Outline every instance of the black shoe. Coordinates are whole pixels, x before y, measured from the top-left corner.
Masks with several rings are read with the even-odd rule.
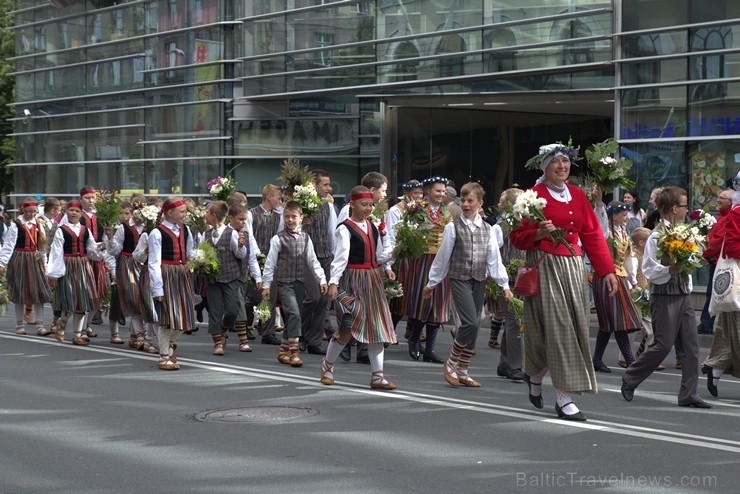
[[[707,387],[710,393],[714,397],[718,397],[718,389],[715,383],[715,379],[713,376],[713,368],[706,365],[703,365],[701,369],[703,374],[707,375]]]
[[[124,326],[126,325],[126,320],[124,316],[120,316],[118,320],[118,325],[123,327]]]
[[[248,339],[248,340],[252,340],[256,339],[256,338],[252,330],[251,329],[247,331],[246,335]]]
[[[197,307],[196,305],[196,320],[201,323],[204,321],[203,312],[203,308],[201,307]]]
[[[598,372],[609,373],[613,372],[609,368],[603,361],[599,361],[593,360],[593,366],[595,371]]]
[[[444,363],[444,360],[442,359],[437,355],[433,352],[429,352],[431,353],[424,353],[422,358],[423,362],[427,362],[431,363],[442,364]]]
[[[503,367],[504,366],[499,365],[498,367],[497,365],[497,375],[500,377],[508,377],[508,369]]]
[[[700,325],[697,329],[697,333],[700,334],[709,335],[713,335],[714,333],[713,329],[706,329],[701,326]]]
[[[281,345],[281,341],[277,339],[274,335],[266,335],[268,336],[263,336],[261,340],[262,344],[273,345]]]
[[[420,357],[421,352],[420,354],[419,344],[417,343],[415,344],[409,341],[408,346],[408,353],[412,360],[417,361],[418,361]]]
[[[339,355],[340,358],[345,362],[349,362],[351,359],[351,348],[350,344],[347,344],[342,350]]]
[[[621,393],[625,400],[629,402],[633,401],[634,393],[635,389],[630,386],[622,379],[621,389]]]
[[[370,364],[370,361],[369,356],[365,355],[366,356],[359,356],[359,354],[356,358],[356,362],[358,363],[365,364]]]
[[[308,345],[306,349],[309,354],[322,355],[326,355],[326,352],[321,345]]]
[[[713,406],[708,403],[704,401],[700,399],[693,402],[684,404],[679,404],[679,406],[684,407],[688,407],[702,409],[711,409],[712,407]]]
[[[299,341],[299,348],[300,352],[306,352],[307,348],[307,347],[306,343],[301,341],[300,343]]]
[[[573,421],[586,421],[587,419],[585,415],[580,411],[574,414],[568,415],[563,412],[561,407],[556,403],[555,408],[557,414],[559,418],[566,420]],[[572,404],[572,402],[568,402],[565,406]]]
[[[509,370],[506,377],[511,380],[514,381],[522,381],[524,378],[524,374],[522,370],[520,369],[509,369]]]
[[[91,324],[96,325],[102,325],[103,323],[102,314],[101,316],[101,311],[97,311],[94,315],[90,322]]]
[[[528,393],[529,399],[532,405],[539,409],[543,409],[543,401],[542,396],[535,396],[531,394],[531,388],[532,384],[529,376],[524,373],[523,379],[527,384],[529,389]]]

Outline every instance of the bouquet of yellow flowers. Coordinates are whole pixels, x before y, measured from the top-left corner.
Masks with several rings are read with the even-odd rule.
[[[216,249],[210,242],[205,241],[200,243],[194,252],[194,258],[187,262],[187,267],[196,275],[204,278],[210,283],[214,283],[216,278],[220,273],[220,263]]]
[[[690,275],[694,269],[702,267],[701,255],[699,246],[705,241],[705,237],[700,233],[699,229],[691,224],[681,223],[676,223],[670,226],[663,226],[659,235],[657,245],[657,255],[658,259],[664,260],[670,265],[679,265],[681,274]]]
[[[428,221],[428,217],[424,209],[427,204],[422,200],[407,202],[402,216],[402,220],[394,225],[396,232],[396,244],[394,251],[399,258],[407,258],[411,259],[418,258],[426,252],[429,233],[431,225]]]

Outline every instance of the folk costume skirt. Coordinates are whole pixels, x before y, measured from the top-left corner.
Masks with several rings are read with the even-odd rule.
[[[88,260],[91,265],[94,276],[94,283],[93,288],[96,292],[95,297],[94,297],[98,304],[92,309],[96,311],[100,309],[102,301],[107,298],[110,288],[110,279],[108,275],[108,270],[103,260],[97,261]]]
[[[611,333],[616,331],[623,332],[633,332],[642,329],[641,317],[640,312],[631,296],[626,277],[617,276],[618,284],[618,289],[614,296],[609,296],[608,289],[605,278],[595,277],[593,284],[594,300],[600,330]]]
[[[141,265],[135,261],[132,256],[121,254],[118,259],[116,270],[116,278],[121,312],[123,316],[128,317],[142,314],[142,307],[141,287],[139,282],[141,274]]]
[[[162,272],[164,299],[160,304],[156,302],[158,322],[166,329],[185,331],[195,328],[193,283],[189,269],[183,264],[166,264],[161,265]]]
[[[344,325],[358,342],[365,343],[397,343],[396,334],[383,285],[382,268],[370,269],[346,268],[339,282],[338,293],[335,306],[337,319],[340,328]]]
[[[40,251],[20,251],[16,250],[12,254],[7,266],[6,276],[9,300],[15,304],[43,304],[51,301],[51,292],[45,274],[45,267]]]
[[[142,317],[144,323],[152,323],[157,322],[156,310],[150,288],[150,276],[147,263],[145,263],[140,269],[140,277],[138,283],[138,287],[139,295],[141,299],[139,305]]]
[[[427,299],[422,298],[422,291],[427,284],[430,269],[435,256],[434,254],[425,254],[415,259],[406,259],[399,272],[399,280],[403,287],[404,293],[402,300],[399,314],[405,314],[408,318],[432,324],[441,324],[446,322],[450,319],[451,294],[449,280],[446,278],[433,289],[431,296]]]
[[[100,300],[96,291],[92,263],[85,257],[72,256],[64,258],[66,274],[58,279],[53,304],[53,308],[62,312],[79,313],[92,312],[100,306]]]
[[[589,346],[589,311],[587,274],[582,257],[546,254],[539,266],[540,278],[540,295],[525,299],[523,319],[526,375],[536,375],[549,369],[554,387],[566,392],[598,392]],[[535,249],[527,252],[526,265],[533,266],[541,254]]]
[[[714,336],[709,355],[704,362],[704,365],[721,370],[734,376],[740,378],[740,312],[722,312],[717,315],[714,330]]]

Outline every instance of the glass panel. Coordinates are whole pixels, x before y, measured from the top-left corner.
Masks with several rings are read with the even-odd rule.
[[[641,89],[633,89],[621,91],[622,111],[622,128],[619,136],[624,139],[671,137],[685,136],[687,131],[686,112],[686,88],[683,86],[658,88],[657,99],[641,99],[643,98],[655,98],[654,92]]]
[[[240,121],[235,124],[235,134],[234,151],[235,155],[258,156],[268,156],[283,155],[287,153],[300,155],[317,153],[326,154],[357,154],[358,132],[357,119],[326,119],[294,120],[272,120]]]
[[[693,136],[729,135],[740,135],[740,112],[737,105],[730,103],[740,98],[740,83],[711,83],[689,86],[689,95],[690,99],[688,128],[687,134]]]
[[[623,31],[629,31],[663,27],[686,24],[689,22],[689,0],[622,0],[623,24]],[[696,0],[690,3],[698,3]]]
[[[713,21],[718,21],[740,17],[740,3],[734,0],[715,0],[708,2],[694,0],[691,3],[691,22],[695,23]]]

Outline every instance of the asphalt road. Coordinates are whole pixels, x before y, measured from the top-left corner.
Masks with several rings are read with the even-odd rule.
[[[555,418],[553,388],[544,381],[545,410],[536,410],[528,403],[526,385],[497,377],[498,351],[482,347],[473,361],[470,374],[482,383],[482,388],[452,388],[443,381],[441,365],[410,361],[404,344],[388,348],[385,374],[399,386],[395,392],[369,390],[369,365],[338,362],[334,371],[338,384],[330,387],[318,383],[320,356],[305,355],[306,364],[297,370],[277,363],[277,347],[255,343],[253,353],[240,353],[232,342],[224,357],[211,356],[212,344],[205,330],[179,339],[178,355],[182,368],[179,372],[158,371],[155,357],[107,342],[107,326],[95,326],[100,335],[90,347],[78,347],[46,337],[14,335],[11,317],[0,318],[0,492],[104,493],[135,492],[297,492],[301,493],[526,492],[740,492],[740,381],[729,377],[720,382],[720,399],[711,398],[701,378],[701,395],[716,406],[708,411],[680,408],[676,403],[680,372],[673,369],[673,355],[667,359],[668,369],[651,377],[637,391],[633,403],[625,402],[618,391],[623,370],[616,366],[617,345],[611,341],[605,361],[612,366],[613,374],[598,374],[599,394],[577,397],[577,403],[590,419],[584,423],[570,423]],[[241,422],[207,422],[195,418],[201,412],[248,407]],[[449,332],[440,337],[440,355],[450,350]],[[712,339],[702,335],[702,360]],[[485,344],[489,332],[484,329],[479,341]]]

